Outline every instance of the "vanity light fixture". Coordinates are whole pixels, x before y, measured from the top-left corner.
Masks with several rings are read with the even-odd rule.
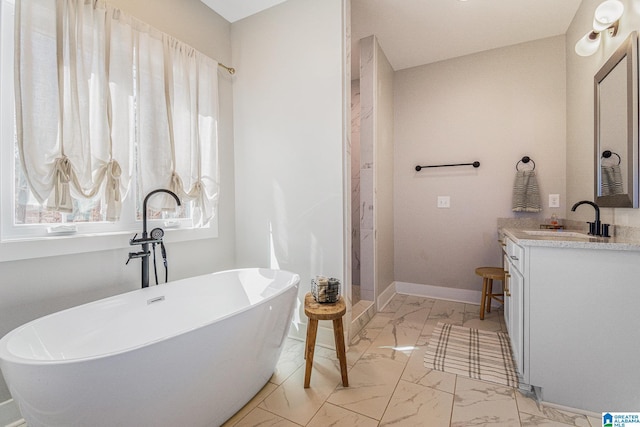
[[[581,56],[589,56],[594,54],[599,48],[601,40],[601,33],[607,31],[611,37],[617,36],[619,21],[624,11],[624,4],[619,0],[606,0],[598,6],[594,14],[593,25],[593,29],[579,40],[575,46],[575,52]]]

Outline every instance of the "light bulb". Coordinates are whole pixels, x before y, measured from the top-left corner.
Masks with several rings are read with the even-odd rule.
[[[594,29],[599,30],[596,27],[596,22],[605,29],[612,25],[612,24],[620,19],[624,11],[624,6],[622,2],[618,0],[607,0],[600,4],[597,8],[594,15]]]
[[[578,55],[583,56],[588,56],[592,55],[596,52],[600,45],[600,33],[593,31],[591,31],[584,36],[576,43],[575,47],[575,51]]]

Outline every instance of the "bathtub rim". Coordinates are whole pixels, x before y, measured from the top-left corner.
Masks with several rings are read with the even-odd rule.
[[[32,320],[13,329],[0,338],[0,367],[3,361],[21,365],[47,365],[47,366],[89,362],[126,354],[147,346],[153,345],[196,330],[245,312],[258,305],[265,304],[290,290],[292,288],[298,289],[300,281],[300,275],[287,270],[263,268],[241,268],[225,270],[180,279],[148,288],[136,289],[61,310]],[[241,309],[207,322],[198,324],[192,327],[162,338],[143,342],[141,344],[114,351],[86,357],[78,357],[66,359],[58,359],[52,360],[27,358],[16,355],[9,350],[8,344],[13,337],[17,335],[24,329],[37,322],[44,321],[48,318],[67,312],[79,307],[83,307],[97,304],[106,300],[118,298],[134,292],[156,292],[159,286],[173,286],[178,282],[184,281],[189,279],[220,274],[246,271],[261,270],[285,273],[291,275],[286,286],[254,305],[247,305]]]

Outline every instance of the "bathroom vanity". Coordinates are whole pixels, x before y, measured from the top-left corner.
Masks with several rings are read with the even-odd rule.
[[[505,318],[516,363],[523,382],[533,386],[542,401],[593,412],[614,411],[636,411],[640,409],[640,243],[617,240],[613,238],[597,238],[574,232],[502,229],[507,277],[505,284]]]

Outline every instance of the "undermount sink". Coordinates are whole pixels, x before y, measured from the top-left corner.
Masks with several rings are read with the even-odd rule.
[[[560,230],[522,230],[527,234],[534,236],[555,237],[564,237],[579,238],[583,238],[588,239],[593,238],[596,236],[591,236],[583,233]]]

